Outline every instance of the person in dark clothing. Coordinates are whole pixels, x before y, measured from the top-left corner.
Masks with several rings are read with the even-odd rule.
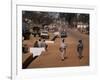
[[[82,40],[77,41],[79,42],[77,46],[77,50],[79,58],[80,60],[83,56],[82,57],[83,48],[83,44]]]
[[[28,48],[27,44],[24,44],[22,48],[22,52],[24,53],[28,53]]]
[[[38,42],[37,40],[34,44],[34,47],[38,47]]]

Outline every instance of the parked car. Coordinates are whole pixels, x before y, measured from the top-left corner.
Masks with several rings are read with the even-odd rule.
[[[67,32],[63,31],[64,32],[61,32],[60,36],[61,34],[61,38],[67,37]]]
[[[42,39],[43,38],[48,39],[49,37],[48,31],[41,31],[40,35]]]

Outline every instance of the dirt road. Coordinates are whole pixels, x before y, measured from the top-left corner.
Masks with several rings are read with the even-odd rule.
[[[69,37],[65,38],[65,42],[67,45],[68,46],[66,50],[68,51],[66,53],[68,58],[63,61],[61,61],[61,59],[59,49],[61,38],[58,38],[56,39],[54,44],[48,44],[48,51],[42,53],[41,55],[31,62],[27,68],[42,68],[57,67],[66,67],[81,66],[89,66],[89,36],[85,34],[83,34],[78,31],[74,29],[72,29],[68,31],[68,36]],[[84,47],[83,54],[84,57],[80,60],[77,55],[77,47],[76,47],[78,43],[78,40],[81,39],[83,40]]]

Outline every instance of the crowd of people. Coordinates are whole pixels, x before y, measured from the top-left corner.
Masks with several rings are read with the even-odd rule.
[[[35,42],[33,47],[39,47],[37,48],[44,47],[47,52],[47,49],[48,45],[46,44],[45,39],[41,40],[43,39],[40,39]]]
[[[68,46],[65,42],[65,39],[62,39],[60,45],[59,49],[61,58],[62,62],[63,61],[68,58],[67,54],[67,50],[66,52]],[[46,48],[45,49],[46,52],[48,50],[48,46],[45,40],[46,39],[40,39],[36,41],[35,42],[33,46],[34,47],[40,48],[42,47]],[[77,51],[79,60],[80,59],[82,59],[83,55],[83,41],[81,40],[79,40],[77,46]],[[24,45],[22,49],[24,53],[27,53],[28,52],[28,48],[27,45]]]
[[[61,59],[63,61],[68,58],[67,55],[67,51],[66,51],[68,46],[65,42],[65,39],[61,39],[60,47],[59,48]],[[48,45],[45,40],[46,39],[39,39],[37,40],[36,40],[33,46],[34,47],[35,47],[39,48],[44,47],[46,52],[48,49]],[[76,45],[77,49],[78,57],[80,59],[82,59],[83,55],[82,56],[83,52],[83,41],[81,40],[79,40],[77,46]],[[28,48],[27,45],[24,45],[22,48],[23,52],[26,53],[28,52]]]
[[[62,39],[60,45],[59,49],[61,58],[62,62],[63,61],[68,58],[67,55],[67,51],[66,51],[68,46],[65,42],[65,39]],[[48,46],[45,41],[45,39],[41,40],[43,39],[40,39],[38,40],[34,43],[34,47],[40,47],[38,48],[42,47],[46,48],[45,49],[46,52],[48,50]],[[82,56],[83,48],[83,44],[82,40],[79,40],[77,46],[77,51],[79,60],[80,59],[84,56]]]

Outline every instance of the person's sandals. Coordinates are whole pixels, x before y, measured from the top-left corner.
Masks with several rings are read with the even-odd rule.
[[[84,56],[79,56],[79,59],[82,59],[83,57]]]

